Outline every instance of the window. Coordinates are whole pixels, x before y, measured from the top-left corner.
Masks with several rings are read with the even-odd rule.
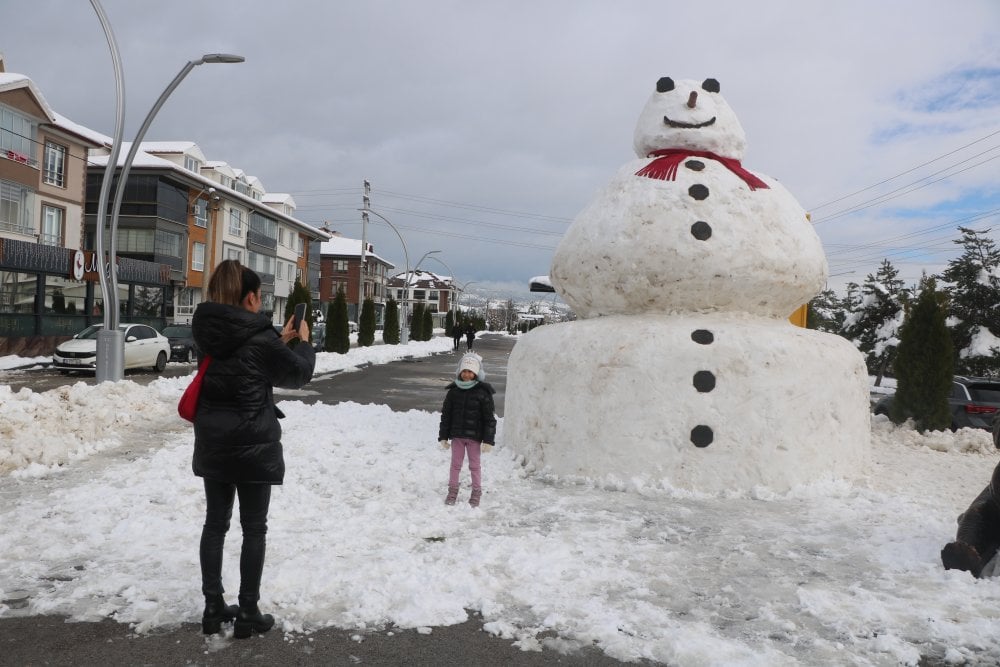
[[[300,236],[298,239],[298,246],[297,253],[300,258],[304,255],[304,239]]]
[[[208,218],[208,209],[207,211],[208,204],[207,200],[197,199],[194,204],[194,208],[193,212],[195,225],[202,228],[207,228]]]
[[[36,276],[32,274],[0,271],[0,313],[33,313],[35,309],[35,297],[37,286]]]
[[[284,275],[284,263],[280,260],[276,262],[276,278],[283,279]]]
[[[242,263],[243,253],[242,249],[237,248],[229,246],[226,246],[225,251],[225,259],[236,260]]]
[[[189,171],[196,173],[200,172],[201,163],[195,158],[189,155],[185,155],[184,160],[184,168]]]
[[[231,207],[229,215],[229,234],[234,236],[241,237],[243,236],[243,222],[242,211]]]
[[[425,298],[425,290],[414,290],[413,295],[413,299],[416,300],[424,300]]]
[[[63,209],[45,205],[42,206],[42,214],[41,233],[39,239],[39,243],[43,245],[60,246],[63,244],[64,219],[65,213]]]
[[[281,246],[286,246],[286,236],[285,229],[279,227],[278,234],[278,241]]]
[[[21,114],[8,107],[0,106],[0,153],[9,159],[26,164],[37,165],[37,161],[33,157],[37,126],[28,117]]]
[[[439,300],[439,292],[437,291],[430,291],[429,295],[429,299],[435,301]]]
[[[192,246],[191,269],[197,271],[204,271],[205,259],[205,251],[206,247],[204,243],[194,242]]]
[[[340,272],[346,272],[348,269],[348,260],[333,260],[333,270]]]
[[[65,187],[65,175],[66,157],[67,149],[63,146],[46,141],[45,145],[44,154],[44,183],[61,187]]]
[[[34,191],[20,184],[7,181],[0,181],[0,230],[32,235],[34,231],[31,219]]]

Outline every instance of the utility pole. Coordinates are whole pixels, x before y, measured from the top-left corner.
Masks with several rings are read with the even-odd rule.
[[[364,191],[363,198],[362,225],[362,244],[359,269],[359,296],[356,314],[357,318],[356,320],[360,331],[360,319],[361,311],[364,300],[364,280],[367,246],[367,231],[369,220],[367,211],[370,205],[370,183],[366,178],[363,182]]]

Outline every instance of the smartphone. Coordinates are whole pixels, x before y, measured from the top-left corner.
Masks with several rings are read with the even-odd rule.
[[[295,332],[299,331],[301,323],[305,318],[307,305],[304,301],[296,305],[292,325]]]

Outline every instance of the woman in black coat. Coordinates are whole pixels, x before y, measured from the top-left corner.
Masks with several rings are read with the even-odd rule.
[[[202,625],[205,635],[218,632],[223,621],[234,620],[234,637],[247,638],[253,632],[265,632],[273,626],[273,617],[258,610],[259,591],[264,558],[271,485],[283,483],[284,466],[279,419],[282,415],[274,403],[272,387],[299,388],[311,379],[316,357],[311,345],[301,344],[292,349],[286,344],[294,338],[309,341],[309,326],[304,320],[294,332],[291,318],[280,335],[276,333],[269,318],[259,313],[261,305],[260,280],[256,273],[233,260],[225,260],[215,269],[208,286],[207,301],[198,305],[192,320],[193,336],[201,352],[211,358],[205,372],[194,423],[195,440],[192,471],[204,479],[207,506],[200,546],[202,589],[206,602]],[[223,596],[222,575],[223,545],[237,494],[243,538],[240,563],[239,607],[225,605]]]
[[[968,571],[976,578],[980,577],[984,568],[995,555],[1000,547],[1000,487],[1000,463],[994,469],[990,482],[973,501],[967,510],[958,517],[958,529],[955,541],[947,544],[941,551],[942,563],[946,569],[956,569]]]

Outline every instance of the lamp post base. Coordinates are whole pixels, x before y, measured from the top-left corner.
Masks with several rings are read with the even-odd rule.
[[[97,383],[108,381],[119,381],[123,379],[124,371],[124,333],[120,329],[99,331],[97,337],[95,379]]]

